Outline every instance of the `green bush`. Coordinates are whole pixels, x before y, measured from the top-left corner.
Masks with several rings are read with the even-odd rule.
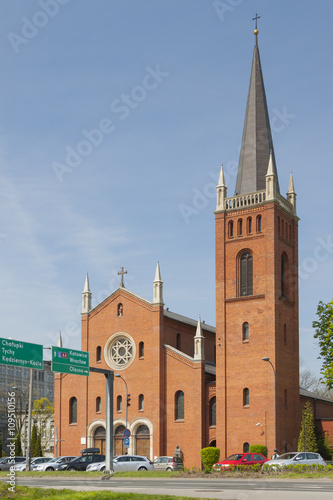
[[[266,457],[267,459],[267,446],[263,445],[251,445],[249,448],[249,452],[254,453],[259,453]]]
[[[211,447],[206,447],[201,450],[201,457],[205,472],[206,471],[210,471],[215,463],[218,462],[220,455],[220,450],[219,448]]]

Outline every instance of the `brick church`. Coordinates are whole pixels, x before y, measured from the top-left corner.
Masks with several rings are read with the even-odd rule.
[[[280,191],[260,60],[256,28],[254,51],[235,194],[228,198],[222,167],[217,188],[216,225],[216,328],[173,312],[163,306],[163,285],[159,263],[152,284],[152,301],[142,298],[125,287],[122,268],[120,286],[94,308],[87,275],[83,292],[81,349],[90,353],[90,366],[114,370],[114,453],[124,454],[124,428],[130,429],[131,434],[128,452],[148,456],[172,455],[177,444],[182,449],[185,466],[201,466],[200,449],[210,445],[220,447],[222,459],[232,453],[247,451],[250,444],[262,444],[268,447],[269,457],[276,447],[280,453],[297,449],[301,410],[306,398],[300,395],[299,379],[298,270],[298,219],[296,211],[296,195],[291,174],[286,198]],[[77,454],[85,447],[98,447],[105,451],[105,380],[102,374],[90,373],[89,377],[55,374],[55,424],[58,442],[58,455]],[[326,413],[332,417],[332,404]],[[130,406],[126,405],[130,393]]]

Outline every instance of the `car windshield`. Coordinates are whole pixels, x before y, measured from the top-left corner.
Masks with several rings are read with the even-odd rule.
[[[298,453],[286,453],[278,457],[279,460],[290,460],[294,458],[297,454]]]
[[[237,461],[241,459],[243,455],[244,454],[235,454],[230,456],[225,460]]]

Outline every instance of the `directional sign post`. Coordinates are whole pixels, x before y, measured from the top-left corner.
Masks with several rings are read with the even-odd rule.
[[[56,372],[73,374],[76,375],[80,375],[89,376],[89,352],[75,350],[59,347],[52,346],[52,371]]]
[[[34,369],[43,369],[43,346],[41,345],[18,341],[11,339],[0,338],[1,353],[0,358],[0,363]]]
[[[130,439],[129,437],[125,437],[124,440],[124,446],[125,448],[129,448],[130,444]]]

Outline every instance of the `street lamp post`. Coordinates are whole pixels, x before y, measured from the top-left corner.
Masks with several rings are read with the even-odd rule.
[[[274,375],[274,425],[275,441],[274,450],[277,450],[277,427],[276,408],[276,371],[269,357],[263,357],[262,360],[268,362],[269,362],[272,367]]]

